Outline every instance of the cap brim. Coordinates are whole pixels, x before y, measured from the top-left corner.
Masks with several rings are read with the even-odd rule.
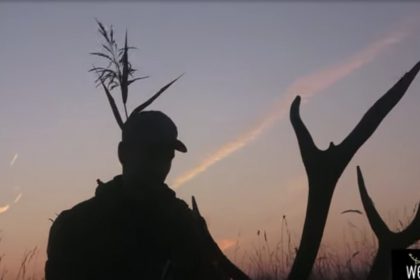
[[[175,150],[185,153],[187,152],[187,148],[184,143],[183,143],[179,140],[177,140],[179,139],[175,140],[174,147]]]

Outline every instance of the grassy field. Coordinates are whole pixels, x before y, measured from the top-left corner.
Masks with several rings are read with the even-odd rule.
[[[228,256],[255,280],[273,280],[286,279],[294,259],[297,249],[296,238],[292,236],[287,225],[287,218],[283,216],[280,236],[272,237],[264,230],[257,231],[255,237],[255,246],[249,251],[241,248],[239,240],[236,246],[230,250]],[[338,253],[334,247],[330,247],[326,245],[322,245],[318,254],[311,279],[315,280],[322,279],[351,279],[356,280],[365,278],[372,259],[376,251],[376,245],[373,233],[355,228],[350,228],[350,240],[344,240],[346,249],[345,252]],[[17,275],[8,270],[4,265],[4,259],[8,256],[0,255],[0,280],[42,280],[46,278],[36,272],[35,266],[37,256],[41,253],[37,247],[36,247],[31,250],[26,251],[18,268]],[[271,237],[276,242],[271,242]]]
[[[353,225],[349,229],[349,237],[343,237],[344,251],[325,244],[321,244],[310,280],[322,280],[334,279],[351,280],[365,279],[376,251],[377,246],[375,238],[372,232],[364,229],[360,229]],[[252,251],[248,252],[241,252],[240,246],[236,246],[233,261],[241,266],[253,279],[260,280],[275,280],[286,279],[294,260],[297,250],[297,242],[298,238],[292,236],[288,227],[286,216],[283,216],[280,238],[274,237],[275,243],[271,242],[269,234],[263,230],[257,231],[256,235],[257,241],[256,245]]]
[[[349,224],[349,228],[346,229],[347,237],[343,237],[342,243],[346,249],[343,251],[323,243],[319,251],[310,280],[327,280],[331,279],[344,280],[352,280],[365,279],[377,249],[376,239],[370,228],[359,228],[355,225]],[[296,254],[298,244],[296,243],[297,238],[291,234],[287,224],[286,216],[283,216],[280,236],[273,237],[263,230],[257,230],[255,237],[255,245],[252,250],[248,250],[242,249],[239,240],[234,248],[230,249],[228,256],[255,280],[277,280],[286,279]],[[7,256],[0,254],[0,280],[41,280],[45,279],[43,275],[35,272],[36,257],[40,254],[40,250],[36,247],[25,252],[16,275],[9,273],[8,268],[4,267],[4,260]],[[394,230],[398,231],[404,228],[410,219],[408,218],[402,220],[396,220]],[[416,248],[420,248],[419,242],[410,247]]]

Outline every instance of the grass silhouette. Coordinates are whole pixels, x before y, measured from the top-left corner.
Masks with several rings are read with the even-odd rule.
[[[339,252],[334,247],[327,244],[322,244],[315,262],[314,268],[309,279],[312,280],[353,280],[366,279],[369,270],[377,249],[377,243],[374,235],[368,226],[361,228],[349,223],[346,229],[346,235],[343,235],[342,240],[345,248],[343,252]],[[258,230],[255,235],[256,244],[250,251],[242,250],[238,236],[237,245],[232,249],[233,253],[231,259],[236,263],[255,280],[281,280],[286,279],[289,273],[295,257],[298,244],[296,236],[291,233],[288,224],[287,218],[284,214],[282,218],[280,236],[272,237],[266,230]],[[25,251],[22,259],[18,267],[16,276],[12,276],[8,268],[4,267],[4,261],[7,256],[0,253],[0,280],[45,280],[45,276],[37,274],[35,265],[37,256],[41,253],[38,247],[34,247],[33,249]],[[394,228],[398,230],[403,228],[410,220],[411,211],[404,207],[403,217],[399,219],[397,214],[393,213],[390,217],[393,221]],[[409,248],[420,248],[420,244],[417,243]]]

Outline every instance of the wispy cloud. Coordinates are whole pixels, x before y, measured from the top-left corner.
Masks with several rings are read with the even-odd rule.
[[[0,206],[0,214],[2,214],[6,212],[11,209],[11,204],[7,204],[4,206]],[[23,195],[23,193],[19,193],[15,199],[14,199],[13,203],[15,204],[19,202]]]
[[[2,214],[6,212],[10,207],[10,206],[8,203],[7,205],[0,207],[0,214]]]
[[[331,66],[311,74],[296,79],[286,90],[284,96],[265,117],[254,126],[244,133],[235,139],[223,145],[208,157],[196,166],[175,178],[171,186],[177,189],[219,161],[244,147],[259,137],[265,130],[273,125],[277,121],[281,120],[285,117],[291,102],[295,95],[300,94],[305,102],[316,94],[320,93],[339,81],[373,60],[380,54],[394,45],[406,38],[413,26],[413,21],[406,20],[402,25],[402,28],[391,32],[382,38],[370,44],[364,49],[360,51],[351,57],[336,65]]]
[[[10,204],[6,204],[5,206],[0,206],[0,214],[2,214],[9,210],[10,208]],[[10,163],[10,167],[12,167],[15,163],[18,157],[18,153],[15,153],[15,154],[12,159]],[[15,199],[14,199],[13,203],[18,203],[21,198],[23,194],[24,193],[19,193]],[[19,189],[19,187],[14,187],[17,189]]]

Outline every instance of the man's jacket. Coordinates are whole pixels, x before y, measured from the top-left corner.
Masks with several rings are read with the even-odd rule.
[[[196,217],[186,203],[176,197],[174,192],[164,184],[149,189],[139,196],[134,197],[129,195],[122,186],[122,176],[118,176],[109,182],[99,184],[94,197],[79,204],[68,210],[62,212],[56,219],[51,227],[47,251],[48,257],[46,265],[46,280],[89,279],[172,279],[224,279],[212,259],[206,252],[206,241],[202,239]]]

